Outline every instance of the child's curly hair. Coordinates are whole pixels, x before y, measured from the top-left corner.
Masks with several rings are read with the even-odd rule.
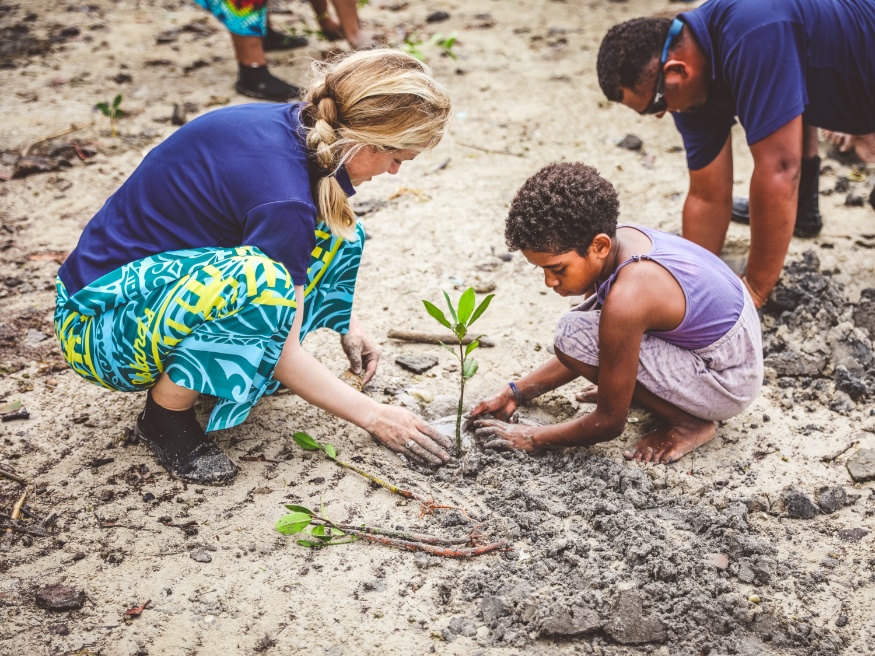
[[[587,255],[592,239],[600,233],[615,237],[619,210],[619,202],[614,187],[592,167],[579,163],[554,163],[545,166],[523,184],[512,201],[505,228],[505,241],[510,250],[527,250],[560,254],[574,250],[583,257]]]

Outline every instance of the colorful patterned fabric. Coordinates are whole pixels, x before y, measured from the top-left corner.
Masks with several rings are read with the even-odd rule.
[[[145,391],[153,386],[163,371],[181,387],[218,397],[207,427],[208,432],[241,424],[258,399],[280,387],[272,375],[294,319],[296,307],[293,284],[286,268],[252,246],[232,248],[199,248],[162,253],[130,263],[105,276],[69,297],[59,278],[54,327],[65,358],[76,373],[97,384],[120,391]],[[358,240],[350,243],[332,235],[323,222],[316,227],[316,246],[312,254],[305,294],[305,313],[300,338],[323,326],[344,334],[348,330],[356,278],[364,240],[364,229],[358,224]]]
[[[231,33],[241,36],[257,36],[264,37],[267,33],[267,0],[193,0],[198,4],[214,14],[225,26]]]

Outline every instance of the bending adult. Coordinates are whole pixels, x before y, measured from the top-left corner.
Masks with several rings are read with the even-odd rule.
[[[306,401],[366,429],[381,444],[420,463],[439,464],[447,460],[450,441],[407,410],[378,403],[342,382],[300,346],[306,333],[323,326],[338,332],[354,373],[362,372],[365,383],[375,374],[379,352],[350,310],[365,235],[347,200],[357,186],[383,173],[396,174],[403,163],[439,143],[452,109],[448,95],[422,62],[394,50],[369,50],[320,67],[304,103],[242,105],[212,111],[186,124],[152,151],[86,226],[77,246],[58,272],[55,326],[65,358],[76,373],[93,382],[120,391],[148,391],[146,403],[137,420],[137,434],[174,476],[205,484],[230,481],[238,469],[200,427],[192,406],[200,393],[217,397],[206,431],[239,425],[261,397],[284,385]]]
[[[737,117],[744,128],[754,161],[749,207],[751,242],[745,281],[758,308],[762,306],[778,280],[792,235],[810,237],[819,234],[822,224],[818,206],[817,128],[870,136],[875,130],[875,4],[870,0],[784,0],[775,3],[756,0],[711,0],[703,5],[672,19],[637,18],[613,27],[603,39],[598,56],[599,83],[606,96],[645,115],[672,115],[685,144],[691,185],[683,210],[683,235],[716,254],[721,251],[733,209],[732,191],[733,167],[729,132]]]

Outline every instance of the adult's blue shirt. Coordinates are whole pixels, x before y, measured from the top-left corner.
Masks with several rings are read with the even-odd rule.
[[[316,174],[308,160],[299,118],[301,105],[265,104],[240,105],[212,111],[186,124],[155,148],[87,224],[78,243],[58,273],[69,295],[129,262],[164,252],[188,248],[258,246],[267,256],[285,265],[296,285],[304,285],[315,240],[316,208],[310,188]],[[335,175],[348,196],[355,192],[343,167]]]
[[[693,112],[673,113],[674,120],[683,138],[690,170],[698,170],[710,164],[721,150],[737,117],[745,130],[748,144],[755,144],[801,114],[806,124],[853,134],[875,133],[875,0],[710,0],[701,6],[679,16],[700,46],[711,66],[711,81],[707,103]]]

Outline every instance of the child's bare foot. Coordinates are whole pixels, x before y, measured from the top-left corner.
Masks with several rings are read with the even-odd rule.
[[[875,133],[864,135],[851,135],[839,132],[828,131],[824,131],[824,136],[834,144],[838,148],[840,152],[846,152],[853,151],[860,159],[863,163],[875,163]]]
[[[677,460],[681,457],[713,439],[716,430],[714,421],[695,420],[682,425],[674,425],[654,431],[646,436],[637,444],[623,454],[625,458],[639,461],[668,464]]]
[[[594,385],[580,392],[575,395],[576,400],[581,403],[585,403],[596,404],[598,401],[598,387]]]

